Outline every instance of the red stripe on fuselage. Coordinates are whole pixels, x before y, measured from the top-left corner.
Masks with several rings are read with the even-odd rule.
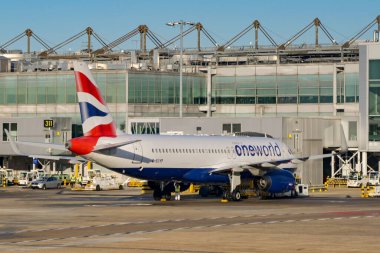
[[[105,101],[104,103],[102,96],[101,98],[101,93],[97,86],[90,81],[89,78],[82,73],[78,71],[75,71],[76,87],[77,92],[85,92],[90,94],[96,98],[100,102],[104,105],[105,105]]]

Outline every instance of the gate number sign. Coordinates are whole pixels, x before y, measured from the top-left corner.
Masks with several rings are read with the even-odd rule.
[[[53,127],[54,123],[54,121],[52,120],[44,120],[44,126],[45,128],[52,127]]]

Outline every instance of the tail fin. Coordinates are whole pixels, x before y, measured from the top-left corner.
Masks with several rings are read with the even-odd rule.
[[[112,117],[109,112],[108,108],[102,97],[100,90],[97,85],[86,63],[82,62],[74,62],[74,67],[76,84],[76,88],[80,110],[83,130],[84,136],[99,137],[116,137],[116,129]]]

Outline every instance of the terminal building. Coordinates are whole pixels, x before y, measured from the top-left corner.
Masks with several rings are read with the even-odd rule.
[[[302,165],[297,173],[304,183],[321,184],[326,177],[342,177],[355,170],[365,174],[370,170],[378,170],[378,156],[380,135],[377,102],[379,98],[380,48],[377,29],[372,42],[352,43],[345,47],[337,45],[322,45],[280,48],[269,47],[265,48],[249,47],[232,48],[223,50],[185,50],[183,58],[183,117],[179,117],[180,111],[179,50],[155,49],[149,53],[142,50],[117,55],[113,54],[107,59],[95,60],[84,52],[69,59],[59,55],[52,58],[43,58],[32,53],[20,54],[5,53],[1,56],[0,89],[0,120],[3,136],[0,145],[0,165],[17,169],[30,168],[28,159],[12,164],[14,154],[3,129],[8,129],[17,140],[28,140],[58,143],[65,143],[68,139],[82,135],[79,108],[77,101],[72,64],[77,58],[88,61],[120,132],[135,134],[207,134],[222,135],[261,132],[283,140],[296,154],[305,155],[338,152],[347,144],[349,150],[337,158],[309,161]],[[44,126],[46,120],[53,120],[54,126]],[[65,166],[54,162],[54,170]],[[50,153],[55,151],[38,150],[42,153]],[[380,17],[376,19],[380,25]]]

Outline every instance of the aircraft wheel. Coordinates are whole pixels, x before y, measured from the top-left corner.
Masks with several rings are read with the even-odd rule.
[[[232,199],[235,201],[240,201],[242,197],[240,191],[238,190],[234,190],[232,193]]]
[[[165,190],[162,192],[162,198],[163,198],[168,201],[172,200],[171,199],[171,191],[163,189]]]
[[[164,198],[168,201],[172,200],[171,199],[171,193],[165,193]]]
[[[232,199],[232,197],[229,190],[227,190],[223,192],[222,197],[223,199],[230,200]]]
[[[96,191],[100,191],[101,189],[99,185],[96,186]]]

